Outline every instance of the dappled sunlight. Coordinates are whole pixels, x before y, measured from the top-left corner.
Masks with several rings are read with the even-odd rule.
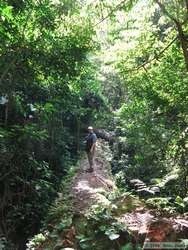
[[[80,164],[80,168],[79,172],[75,178],[74,182],[73,187],[72,187],[75,199],[75,208],[76,212],[84,211],[88,209],[91,205],[96,203],[105,205],[109,205],[110,204],[109,200],[105,197],[106,192],[109,192],[109,190],[114,190],[115,186],[114,182],[111,180],[110,173],[108,173],[106,167],[102,166],[104,165],[103,158],[108,153],[107,149],[106,148],[104,152],[104,144],[105,143],[100,140],[98,140],[98,142],[96,154],[95,159],[94,172],[91,173],[87,173],[86,169],[87,170],[89,166],[87,160],[83,159]],[[103,156],[100,155],[102,154]]]
[[[77,192],[88,191],[89,193],[93,193],[94,191],[94,189],[90,187],[89,188],[89,184],[87,180],[83,181],[78,182],[78,185],[75,187],[74,188]]]
[[[142,244],[147,240],[159,242],[166,241],[172,242],[184,240],[188,247],[188,159],[188,0],[50,0],[44,1],[0,0],[0,33],[1,37],[0,50],[0,172],[1,201],[0,208],[0,250],[25,250],[27,244],[27,250],[58,250],[67,248],[74,250],[114,250],[137,249],[137,243]],[[80,225],[82,229],[78,232],[73,217],[81,217]],[[101,236],[101,244],[97,241]]]

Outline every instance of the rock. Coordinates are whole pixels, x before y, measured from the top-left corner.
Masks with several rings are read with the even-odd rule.
[[[160,187],[165,188],[167,186],[174,185],[174,180],[175,182],[178,178],[178,174],[175,174],[168,176],[160,183],[159,184]]]
[[[178,177],[179,177],[178,173],[175,173],[174,169],[173,172],[172,172],[167,175],[162,179],[161,178],[161,182],[159,182],[159,183],[155,185],[150,185],[153,186],[158,186],[160,189],[160,193],[165,195],[166,197],[166,195],[171,196],[173,196],[176,191],[176,185],[180,185],[178,183]]]
[[[143,183],[137,183],[133,186],[138,187],[145,187],[147,186]]]
[[[188,220],[183,219],[179,218],[181,219],[175,219],[174,221],[179,224],[182,228],[184,227],[188,229]]]
[[[142,185],[143,182],[141,180],[137,179],[134,179],[130,180],[131,185],[132,184],[141,183]]]
[[[135,189],[137,189],[139,187],[146,188],[146,186],[144,182],[138,179],[134,179],[130,180],[130,186]]]
[[[142,188],[144,189],[136,190],[136,191],[139,196],[144,197],[151,197],[155,195],[155,192],[154,192],[150,190],[148,189],[150,188]]]
[[[156,186],[152,186],[152,188],[151,186],[149,190],[154,192],[155,194],[159,194],[160,192],[160,187]]]
[[[110,131],[107,131],[103,129],[96,129],[94,130],[98,138],[100,138],[110,142],[114,142],[115,138],[113,137],[115,137],[115,133]]]
[[[188,197],[185,197],[183,200],[186,205],[188,206]]]
[[[135,186],[135,189],[140,189],[147,188],[147,186],[145,185],[141,185],[139,186]]]
[[[147,189],[147,186],[140,186],[136,189],[138,190]]]

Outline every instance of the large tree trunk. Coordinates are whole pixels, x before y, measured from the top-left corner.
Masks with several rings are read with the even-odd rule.
[[[182,25],[178,22],[176,22],[176,25],[178,33],[179,41],[180,41],[183,52],[185,62],[187,71],[188,71],[188,43],[183,30]]]
[[[159,6],[163,13],[169,17],[174,23],[176,27],[178,33],[178,37],[181,45],[184,57],[186,68],[188,72],[188,42],[184,33],[183,28],[183,24],[187,22],[188,14],[188,0],[185,0],[186,7],[187,13],[187,15],[183,23],[175,18],[166,8],[164,4],[159,0],[154,0]]]
[[[105,140],[111,143],[113,143],[115,139],[115,134],[116,133],[107,131],[104,129],[94,129],[95,134],[96,132],[97,137]]]

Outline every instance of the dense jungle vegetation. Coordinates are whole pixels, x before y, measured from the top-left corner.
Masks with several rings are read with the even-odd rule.
[[[129,190],[129,180],[137,178],[149,184],[159,185],[162,191],[162,197],[169,197],[179,212],[186,213],[188,205],[188,38],[188,0],[170,0],[102,0],[1,0],[0,5],[0,166],[0,243],[3,249],[25,249],[26,240],[38,232],[50,206],[56,197],[62,180],[71,166],[75,165],[83,151],[83,140],[87,126],[91,124],[96,128],[102,128],[113,133],[114,141],[111,146],[112,154],[111,168],[118,185],[122,190]]]

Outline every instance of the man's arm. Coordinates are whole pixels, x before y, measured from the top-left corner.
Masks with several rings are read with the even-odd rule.
[[[93,143],[91,147],[90,152],[93,152],[96,146],[96,142],[94,143]]]
[[[92,141],[92,145],[90,151],[91,152],[93,152],[96,146],[96,143],[97,139],[96,135],[93,135]]]

